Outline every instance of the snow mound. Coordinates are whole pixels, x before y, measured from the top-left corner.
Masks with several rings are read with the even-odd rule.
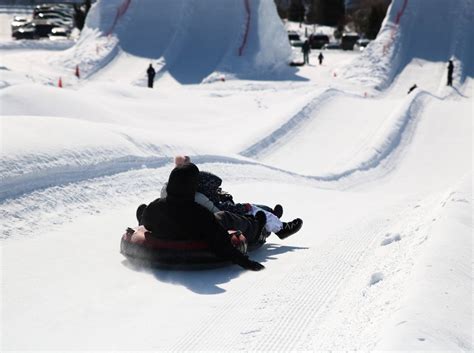
[[[361,56],[346,67],[342,73],[344,77],[377,86],[381,89],[386,89],[413,59],[420,59],[433,62],[446,62],[453,58],[456,67],[458,67],[456,80],[463,83],[468,76],[474,76],[474,52],[471,45],[474,41],[474,1],[470,0],[457,1],[437,0],[419,0],[415,1],[401,0],[393,0],[378,36],[367,48]]]
[[[77,44],[63,58],[63,64],[70,67],[80,64],[84,74],[91,75],[110,64],[121,65],[114,58],[121,55],[136,58],[140,63],[140,71],[137,76],[143,76],[143,59],[154,63],[159,68],[159,75],[168,74],[181,83],[198,83],[211,80],[224,75],[228,77],[263,78],[280,73],[288,72],[288,62],[291,55],[291,51],[283,25],[279,18],[273,0],[245,0],[239,1],[203,0],[143,0],[139,1],[125,0],[99,0],[90,10],[85,27]]]

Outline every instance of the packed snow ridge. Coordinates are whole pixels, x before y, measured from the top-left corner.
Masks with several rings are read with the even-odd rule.
[[[147,61],[155,63],[159,69],[159,75],[169,75],[181,83],[191,83],[210,82],[223,76],[238,77],[272,77],[289,74],[287,65],[290,59],[291,51],[284,29],[279,22],[274,4],[269,0],[249,1],[191,0],[147,0],[135,1],[112,0],[99,2],[92,8],[78,44],[64,56],[64,64],[72,67],[85,62],[85,75],[101,72],[100,76],[113,76],[116,70],[123,70],[123,62],[132,59],[137,68],[128,67],[130,78],[139,82],[142,77],[143,66]]]

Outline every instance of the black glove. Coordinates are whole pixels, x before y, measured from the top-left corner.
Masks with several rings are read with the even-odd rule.
[[[255,271],[259,271],[265,268],[262,264],[258,263],[258,262],[247,259],[248,260],[238,264],[245,269]]]
[[[218,194],[219,200],[221,202],[228,202],[233,204],[234,203],[232,195],[224,191],[222,191],[222,192]]]

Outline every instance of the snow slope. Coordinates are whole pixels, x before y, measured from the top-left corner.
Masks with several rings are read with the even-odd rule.
[[[421,1],[397,0],[392,2],[378,37],[364,52],[361,56],[347,67],[344,73],[345,77],[377,85],[381,88],[387,88],[398,75],[402,74],[406,68],[412,70],[410,76],[419,76],[423,80],[432,76],[439,79],[429,90],[435,90],[445,84],[446,69],[436,70],[434,64],[444,67],[449,59],[453,59],[457,68],[455,79],[462,84],[467,77],[472,77],[474,70],[474,50],[472,46],[474,39],[473,25],[474,21],[474,4],[473,0],[449,1],[441,0]],[[424,62],[429,68],[424,69]]]
[[[172,39],[179,35],[187,43],[219,21],[199,25],[194,15],[204,10],[203,2],[132,1],[107,37],[122,1],[97,2],[79,44],[69,49],[50,47],[41,42],[0,42],[0,159],[1,295],[0,346],[2,351],[297,351],[348,350],[472,351],[472,190],[473,80],[469,39],[472,34],[471,1],[394,0],[379,39],[363,53],[326,52],[324,66],[304,66],[286,80],[268,64],[266,74],[256,62],[262,53],[258,39],[250,34],[245,69],[257,74],[251,80],[237,58],[230,55],[239,42],[208,49],[209,62],[204,51],[190,52]],[[173,167],[173,155],[188,153],[201,169],[216,172],[237,201],[284,205],[283,221],[299,217],[305,221],[301,231],[282,242],[273,234],[251,258],[266,265],[262,272],[247,272],[236,266],[196,272],[172,271],[135,267],[119,253],[119,241],[125,227],[134,226],[136,205],[154,200]],[[138,35],[153,26],[159,11],[146,11],[140,3],[161,11],[169,26],[158,29],[156,37],[170,39],[151,54]],[[165,69],[154,90],[146,89],[140,72],[150,59],[158,60]],[[263,11],[274,11],[269,1],[251,2],[253,11],[260,11],[259,33],[264,33],[277,22],[264,23]],[[454,87],[445,87],[445,60],[455,54],[456,66]],[[451,16],[443,17],[443,40],[460,39],[448,46],[424,39],[440,32],[441,13],[449,9]],[[72,77],[76,60],[88,62],[82,80]],[[226,72],[247,80],[213,80],[212,73]],[[388,56],[383,55],[383,41],[391,36],[390,28],[396,28]],[[203,61],[190,73],[184,61],[195,58]],[[241,13],[245,15],[245,2],[232,2]],[[211,0],[207,2],[223,12],[232,11]],[[228,24],[243,29],[236,15]],[[407,96],[406,91],[415,81],[419,88]],[[65,88],[53,87],[61,75]],[[168,20],[172,10],[179,14],[177,21]],[[214,61],[217,52],[224,54],[220,62]],[[311,63],[320,53],[312,52]],[[180,84],[205,81],[209,84]],[[276,49],[281,44],[266,43]]]
[[[148,63],[155,63],[158,67],[160,76],[166,73],[181,83],[197,83],[219,77],[223,74],[233,76],[257,78],[270,74],[274,77],[279,73],[288,75],[289,70],[287,66],[291,53],[289,44],[285,39],[286,33],[271,0],[248,1],[194,0],[143,0],[139,1],[121,0],[98,1],[92,8],[79,42],[63,59],[65,65],[74,66],[78,64],[84,67],[84,73],[88,75],[100,71],[97,77],[101,79],[111,78],[115,80],[119,78],[140,84]]]

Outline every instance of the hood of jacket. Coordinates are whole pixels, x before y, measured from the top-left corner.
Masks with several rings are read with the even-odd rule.
[[[218,192],[218,190],[222,183],[222,179],[215,175],[209,172],[203,171],[202,170],[199,174],[198,187],[198,191],[209,197],[209,195],[212,195]]]
[[[177,202],[181,203],[186,202],[194,202],[195,193],[196,193],[198,184],[199,170],[197,166],[191,163],[189,163],[174,168],[171,173],[168,182],[166,190],[167,191],[167,195],[166,199],[173,202]]]

